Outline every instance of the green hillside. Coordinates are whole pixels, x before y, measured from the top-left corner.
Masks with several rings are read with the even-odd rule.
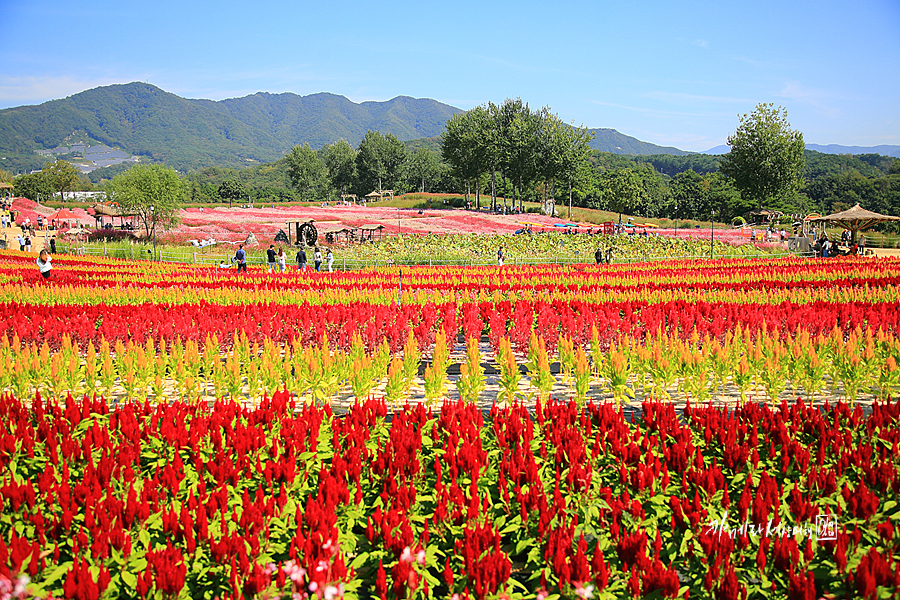
[[[594,134],[594,138],[589,145],[595,150],[617,154],[640,155],[651,155],[666,154],[679,156],[692,154],[693,153],[672,147],[665,147],[642,141],[623,134],[614,129],[601,128],[588,130]]]
[[[400,96],[385,102],[355,103],[342,96],[326,93],[308,95],[257,93],[249,96],[221,101],[186,99],[143,82],[100,87],[39,105],[0,110],[0,168],[16,173],[39,168],[48,160],[35,152],[75,142],[100,143],[187,171],[209,167],[240,168],[277,160],[295,145],[309,143],[314,150],[343,138],[355,147],[369,129],[394,134],[399,140],[434,149],[448,118],[462,110],[433,100]],[[626,155],[685,155],[690,153],[641,141],[611,129],[593,129],[595,137],[591,145],[595,150]]]
[[[398,97],[386,102],[367,102],[356,104],[341,96],[324,93],[302,97],[294,94],[256,94],[242,98],[219,101],[185,99],[145,83],[131,83],[97,88],[39,105],[0,110],[0,153],[7,157],[0,167],[14,171],[40,167],[45,159],[34,154],[37,149],[50,149],[67,142],[80,141],[101,143],[169,164],[181,170],[193,170],[209,166],[238,167],[276,160],[294,145],[308,143],[316,149],[342,138],[356,146],[369,128],[392,134],[403,140],[439,136],[446,120],[460,110],[433,100]]]

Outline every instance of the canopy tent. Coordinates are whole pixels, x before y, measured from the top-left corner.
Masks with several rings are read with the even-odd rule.
[[[862,209],[858,203],[853,208],[826,216],[810,219],[810,221],[837,224],[851,232],[851,241],[856,242],[858,232],[866,230],[879,223],[891,221],[900,221],[900,217],[881,214]]]
[[[68,209],[60,209],[46,217],[49,221],[57,220],[55,221],[77,221],[80,217],[72,211]]]

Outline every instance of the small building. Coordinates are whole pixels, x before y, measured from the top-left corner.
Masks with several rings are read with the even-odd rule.
[[[376,190],[366,195],[365,197],[367,201],[375,201],[382,200],[386,198],[393,200],[394,196],[394,190],[384,190],[378,191]]]
[[[778,220],[785,214],[783,212],[767,208],[758,208],[744,214],[748,223],[763,224],[768,224]]]
[[[358,227],[359,233],[359,242],[370,241],[374,241],[381,238],[383,234],[384,225],[378,224],[369,224]]]

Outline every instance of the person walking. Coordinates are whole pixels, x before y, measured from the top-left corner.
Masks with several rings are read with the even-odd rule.
[[[301,247],[297,253],[296,258],[298,265],[298,271],[305,271],[307,264],[307,256],[304,249]]]
[[[247,271],[246,256],[242,243],[236,252],[234,259],[237,265],[237,270],[239,274],[242,270],[245,274]]]
[[[24,251],[27,252],[31,252],[32,246],[32,241],[29,235],[26,234],[25,238],[24,239]]]
[[[267,257],[267,272],[271,273],[276,270],[276,253],[274,247],[274,245],[270,245],[269,249],[266,251]]]
[[[48,280],[52,275],[52,268],[50,254],[45,250],[42,249],[36,262],[42,277]]]
[[[329,248],[327,251],[326,255],[326,259],[328,270],[329,272],[333,272],[334,255],[333,254],[331,249]]]
[[[602,251],[600,247],[598,247],[595,252],[594,255],[595,259],[595,263],[598,265],[603,263],[603,255]]]
[[[284,248],[279,248],[278,253],[276,257],[278,266],[278,271],[282,273],[286,272],[286,254],[283,249]]]
[[[50,238],[49,247],[50,245],[50,253],[53,254],[57,254],[56,241],[56,240],[55,236]]]
[[[25,240],[22,234],[21,233],[17,235],[16,239],[20,247],[20,251],[23,252],[25,251]]]
[[[503,266],[504,264],[504,255],[503,248],[501,245],[498,250],[497,256],[498,260],[498,266]]]
[[[319,248],[317,246],[314,251],[314,265],[316,271],[320,271],[322,262],[322,255]]]

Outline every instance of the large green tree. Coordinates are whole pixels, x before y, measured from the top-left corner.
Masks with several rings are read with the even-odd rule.
[[[600,180],[600,193],[601,209],[619,213],[638,214],[641,206],[645,204],[647,194],[639,175],[631,167],[604,172]]]
[[[107,196],[118,204],[123,213],[136,215],[140,220],[147,237],[155,239],[158,228],[164,230],[178,223],[177,212],[180,208],[187,188],[175,170],[156,164],[137,165],[115,177],[107,185]]]
[[[218,189],[219,198],[228,199],[230,205],[232,201],[239,201],[246,197],[246,190],[241,182],[233,178],[225,180],[221,183]]]
[[[46,200],[51,198],[55,191],[53,186],[46,174],[41,171],[36,173],[21,175],[14,180],[14,194],[20,197],[24,197],[36,202],[42,199]]]
[[[47,176],[48,180],[56,191],[60,193],[60,200],[64,200],[64,192],[71,191],[78,182],[80,174],[78,170],[70,163],[61,159],[51,163],[46,163],[42,171]]]
[[[287,172],[293,186],[300,193],[301,201],[308,201],[316,194],[320,193],[326,178],[325,166],[315,151],[307,143],[302,146],[294,146],[291,151],[285,158],[288,165]]]
[[[365,194],[373,190],[381,191],[385,189],[392,189],[396,192],[403,192],[400,188],[404,177],[404,169],[407,159],[407,149],[393,134],[384,135],[377,131],[368,130],[359,145],[355,159],[358,181],[358,192]]]
[[[415,153],[409,156],[407,172],[413,189],[418,188],[420,192],[425,193],[427,184],[437,179],[440,173],[440,163],[436,154],[427,148],[419,148]]]
[[[487,110],[483,107],[477,107],[467,112],[456,114],[445,123],[445,129],[442,135],[441,151],[443,160],[449,165],[454,176],[464,183],[467,201],[471,184],[475,184],[475,203],[476,209],[480,204],[480,189],[479,184],[480,176],[487,170],[487,148],[480,134],[485,126],[484,120],[489,119]]]
[[[791,199],[803,184],[801,174],[804,164],[804,143],[802,133],[791,129],[786,110],[782,107],[775,108],[772,103],[760,103],[752,113],[739,117],[740,123],[735,133],[728,137],[729,154],[725,155],[720,164],[720,170],[731,179],[746,199],[752,200],[760,209],[764,203],[781,202]]]
[[[332,144],[324,146],[321,152],[332,188],[345,195],[351,188],[356,176],[356,169],[355,162],[356,152],[346,140],[342,139]]]
[[[500,142],[500,167],[505,176],[509,177],[514,182],[514,205],[517,199],[521,207],[524,192],[539,176],[537,147],[542,123],[541,113],[530,110],[529,105],[518,98],[513,100],[507,99],[499,108],[499,125],[498,130]]]

